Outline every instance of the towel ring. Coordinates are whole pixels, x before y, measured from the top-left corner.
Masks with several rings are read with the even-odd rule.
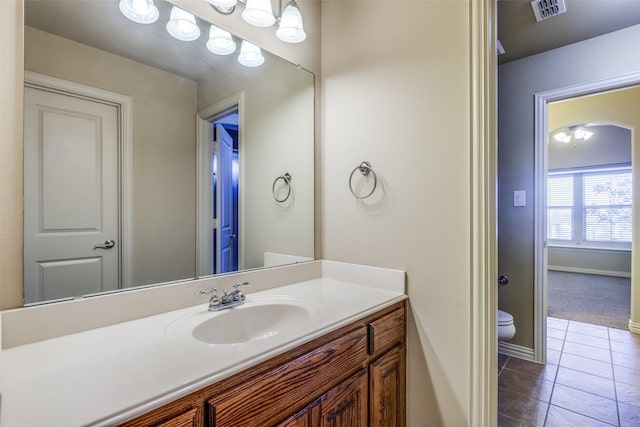
[[[277,202],[282,203],[286,201],[290,197],[291,191],[291,183],[292,177],[288,172],[280,176],[275,179],[272,186],[272,191],[274,198]],[[287,187],[287,195],[283,198],[279,199],[276,194],[276,186],[279,180],[282,180]]]
[[[353,196],[359,199],[365,199],[369,197],[373,194],[376,189],[377,185],[377,176],[375,172],[372,168],[370,163],[366,161],[362,161],[351,173],[349,179],[349,188]],[[367,176],[370,172],[373,176],[374,180],[373,186],[370,192],[363,196],[359,196],[354,190],[352,182],[355,171],[360,171],[361,175]]]

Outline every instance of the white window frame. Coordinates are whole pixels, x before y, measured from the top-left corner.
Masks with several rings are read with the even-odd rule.
[[[570,175],[574,177],[573,192],[573,200],[572,231],[573,235],[571,240],[564,240],[548,238],[547,242],[549,247],[562,247],[625,251],[631,251],[631,242],[612,242],[587,240],[585,226],[585,203],[583,179],[584,175],[612,172],[627,172],[632,173],[632,168],[631,164],[625,164],[605,167],[590,167],[560,170],[549,171],[548,177]],[[547,205],[547,222],[550,207]]]

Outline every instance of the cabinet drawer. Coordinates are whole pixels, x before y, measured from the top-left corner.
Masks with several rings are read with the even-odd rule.
[[[403,340],[405,333],[405,314],[403,309],[398,309],[380,318],[373,321],[368,324],[368,353],[371,355],[377,355],[399,343]]]
[[[365,364],[367,356],[366,346],[367,342],[366,329],[362,327],[296,358],[256,378],[248,378],[245,383],[227,392],[208,400],[207,405],[209,424],[217,427],[262,426],[271,425],[283,415],[303,406],[326,391],[338,381]]]

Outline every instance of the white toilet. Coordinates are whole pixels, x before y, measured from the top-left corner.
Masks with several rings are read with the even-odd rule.
[[[515,334],[516,330],[513,319],[513,316],[507,312],[498,309],[497,315],[498,331],[498,341],[507,341],[513,338]]]

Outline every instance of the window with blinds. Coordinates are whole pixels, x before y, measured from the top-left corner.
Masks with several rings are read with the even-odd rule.
[[[574,198],[573,191],[573,176],[556,175],[548,177],[547,185],[548,227],[548,238],[556,240],[573,240],[573,202]]]
[[[603,243],[630,243],[632,238],[632,183],[631,166],[627,167],[597,170],[589,169],[550,173],[547,181],[548,239],[559,241],[594,242]]]
[[[583,178],[584,192],[584,236],[586,241],[611,242],[631,242],[632,236],[632,181],[631,172],[603,173],[593,173],[585,174]]]

